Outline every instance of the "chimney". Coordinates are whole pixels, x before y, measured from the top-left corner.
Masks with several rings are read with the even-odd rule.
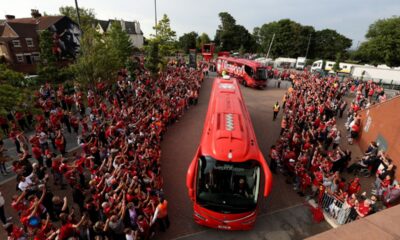
[[[42,16],[37,9],[31,9],[31,14],[32,18],[35,18],[36,19]]]
[[[6,20],[11,20],[15,19],[15,15],[5,15]]]

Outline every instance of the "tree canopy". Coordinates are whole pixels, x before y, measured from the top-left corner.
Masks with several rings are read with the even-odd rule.
[[[159,55],[159,43],[157,40],[153,40],[151,41],[150,41],[148,46],[147,47],[147,51],[145,66],[151,73],[153,76],[154,77],[156,76],[159,70],[159,66],[161,63],[162,62]]]
[[[271,48],[270,56],[276,57],[283,56],[288,57],[292,57],[305,56],[309,37],[315,33],[314,27],[308,26],[303,26],[300,24],[289,19],[282,19],[282,20],[264,24],[259,28],[255,29],[254,33],[257,34],[256,38],[259,42],[263,51],[263,52],[267,52],[272,40],[274,34],[275,34],[275,38]]]
[[[374,64],[385,64],[392,67],[396,66],[400,66],[400,17],[391,17],[393,18],[382,19],[378,20],[374,23],[370,25],[365,37],[366,37],[367,41],[361,44],[361,45],[355,54],[355,58],[364,62],[368,62]]]
[[[218,26],[214,40],[215,44],[222,50],[229,51],[234,50],[238,50],[242,47],[249,52],[253,51],[257,48],[255,39],[253,37],[246,28],[241,25],[237,25],[235,20],[228,12],[222,12],[218,14],[222,23]]]
[[[38,76],[39,74],[41,80],[45,82],[51,82],[58,79],[59,75],[59,70],[57,66],[57,58],[55,54],[54,54],[52,50],[53,44],[53,39],[52,34],[49,30],[44,30],[44,31],[40,33],[40,40],[39,44],[40,52],[40,61],[38,65]]]
[[[338,33],[334,30],[328,29],[317,31],[311,26],[304,26],[289,19],[282,19],[282,20],[269,23],[262,25],[259,29],[257,26],[253,31],[254,38],[260,45],[261,52],[267,52],[274,34],[275,34],[275,38],[271,48],[270,56],[277,57],[281,56],[290,57],[294,57],[305,56],[307,52],[308,41],[310,40],[309,52],[307,57],[310,58],[335,59],[338,52],[344,55],[347,50],[352,44],[352,40]]]
[[[25,87],[24,84],[24,76],[22,73],[18,72],[15,71],[9,68],[4,64],[0,64],[0,85],[5,84],[9,84],[15,87]]]
[[[123,30],[120,21],[113,21],[110,29],[107,33],[104,40],[107,47],[115,56],[118,62],[116,63],[118,67],[123,67],[129,57],[132,56],[134,47],[133,46],[131,42],[128,34],[124,31]]]
[[[81,40],[81,51],[75,63],[70,66],[75,76],[76,80],[82,83],[92,85],[96,83],[96,81],[107,81],[113,78],[121,66],[120,58],[118,60],[118,54],[115,48],[113,48],[109,41],[104,41],[101,35],[93,29],[88,29],[83,36]]]
[[[192,31],[193,32],[186,33],[182,35],[179,39],[178,44],[179,42],[179,47],[186,53],[190,52],[189,51],[189,49],[193,49],[196,48],[197,38],[198,40],[198,35],[197,33]]]
[[[202,33],[201,35],[197,37],[196,42],[196,47],[197,49],[201,49],[201,47],[205,44],[207,44],[211,42],[210,38],[207,33]]]
[[[6,84],[2,83],[4,84],[0,84],[0,115],[5,115],[8,111],[12,109],[17,110],[23,109],[25,105],[26,108],[32,109],[31,106],[33,101],[28,100],[32,95],[32,94],[28,89],[24,89],[10,85],[11,84]]]
[[[80,7],[79,10],[81,29],[85,31],[86,30],[93,27],[94,26],[96,22],[95,17],[95,13],[93,9],[89,9]],[[75,7],[71,6],[63,6],[59,8],[59,10],[60,14],[66,16],[70,18],[75,22],[78,23],[78,18],[77,16]]]
[[[341,57],[347,58],[348,54],[347,53],[348,48],[350,48],[352,44],[352,40],[338,33],[334,30],[328,29],[324,29],[315,33],[314,39],[315,45],[313,45],[313,56],[324,59],[332,60],[335,59],[340,52]]]
[[[165,14],[164,13],[163,17],[157,24],[153,29],[156,30],[157,35],[152,35],[153,38],[149,40],[151,41],[155,41],[158,43],[159,49],[159,53],[161,57],[172,56],[175,52],[177,48],[176,33],[177,32],[173,31],[170,25],[170,21],[169,17]]]

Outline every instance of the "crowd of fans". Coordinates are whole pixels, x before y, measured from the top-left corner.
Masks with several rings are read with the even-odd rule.
[[[352,151],[340,147],[343,138],[346,137],[349,144],[358,138],[361,121],[358,110],[368,107],[376,101],[382,102],[387,99],[383,89],[371,82],[358,82],[349,78],[341,79],[335,76],[322,77],[305,72],[299,73],[291,72],[290,77],[292,85],[284,96],[282,106],[281,134],[275,145],[271,147],[270,156],[271,160],[270,167],[273,172],[282,172],[286,177],[286,182],[292,185],[299,195],[313,197],[321,202],[324,195],[328,194],[341,201],[349,209],[353,208],[357,214],[355,218],[365,216],[391,206],[400,195],[399,183],[394,179],[395,173],[395,168],[389,156],[379,149],[376,143],[372,143],[362,159],[354,164],[349,164],[352,159]],[[361,191],[360,177],[354,177],[345,173],[347,171],[356,174],[369,173],[362,176],[377,175],[371,197]],[[337,125],[337,118],[346,117],[343,113],[347,113],[346,128],[348,132],[341,132]],[[354,100],[348,105],[345,96],[355,94]],[[346,175],[351,176],[347,181],[344,177]]]
[[[79,84],[75,85],[73,91],[66,91],[62,85],[55,87],[48,84],[41,87],[36,97],[37,107],[42,108],[43,114],[25,116],[18,112],[0,119],[2,130],[14,141],[19,159],[13,162],[13,170],[17,175],[17,193],[13,198],[11,205],[18,214],[20,221],[14,223],[5,218],[4,226],[10,239],[32,239],[36,240],[53,239],[100,239],[148,239],[157,228],[163,232],[169,225],[167,210],[167,202],[162,191],[163,182],[160,173],[160,143],[168,125],[178,120],[190,105],[196,104],[203,76],[201,71],[170,65],[155,79],[144,69],[137,73],[135,79],[131,79],[124,70],[119,72],[117,81],[110,83],[99,83],[85,92]],[[81,147],[81,153],[76,153],[70,156],[66,152],[67,140],[65,136],[73,132],[78,135],[78,143]],[[55,188],[71,188],[72,198],[54,195]],[[28,139],[23,132],[33,127],[35,134]],[[32,165],[30,157],[38,160]]]

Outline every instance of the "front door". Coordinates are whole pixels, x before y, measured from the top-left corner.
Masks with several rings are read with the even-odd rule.
[[[32,59],[31,55],[27,55],[25,56],[26,58],[26,63],[28,64],[32,64]]]

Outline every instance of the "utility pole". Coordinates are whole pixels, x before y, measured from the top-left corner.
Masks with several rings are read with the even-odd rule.
[[[309,36],[307,48],[305,56],[306,60],[308,55],[309,50],[311,37],[311,33],[310,32]]]
[[[75,0],[75,4],[77,17],[79,27],[81,28],[80,16],[78,4],[77,0]]]
[[[270,51],[275,37],[275,33],[274,33],[269,47],[266,58],[270,57],[269,56]]]
[[[157,27],[156,29],[157,25],[157,2],[156,4],[157,0],[154,0],[154,4],[155,18],[155,32],[157,37]]]

